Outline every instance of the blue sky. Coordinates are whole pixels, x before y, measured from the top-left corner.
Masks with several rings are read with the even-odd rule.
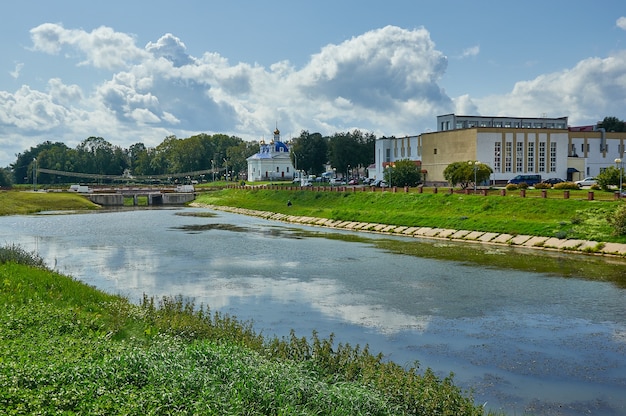
[[[413,135],[436,129],[436,116],[443,114],[569,117],[570,125],[590,125],[609,115],[626,120],[626,4],[622,1],[513,1],[390,0],[278,1],[112,0],[105,2],[25,0],[4,4],[0,69],[0,167],[15,162],[15,155],[47,140],[60,141],[72,147],[93,135],[125,148],[139,141],[153,147],[172,134],[182,139],[198,133],[235,135],[247,140],[269,139],[276,124],[286,140],[304,130],[326,135],[358,129],[381,136]]]

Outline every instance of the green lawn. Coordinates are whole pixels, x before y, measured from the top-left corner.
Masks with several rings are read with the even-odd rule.
[[[36,192],[28,191],[0,191],[0,215],[29,214],[44,211],[67,210],[77,210],[96,209],[99,207],[80,194],[64,192],[46,192],[40,191]]]
[[[274,189],[246,188],[228,189],[203,193],[196,198],[197,203],[231,206],[297,215],[395,225],[422,226],[491,232],[592,240],[597,241],[626,243],[626,236],[616,236],[607,220],[624,201],[615,201],[611,193],[604,193],[603,199],[587,200],[587,191],[572,191],[569,199],[562,198],[563,191],[548,191],[551,197],[541,198],[540,191],[527,192],[527,197],[521,198],[517,192],[502,196],[496,191],[487,196],[458,193],[451,194],[444,190],[435,193],[425,189],[423,193],[411,192],[351,191],[290,190],[278,187]],[[292,206],[287,206],[288,199],[292,202]],[[561,197],[554,197],[557,192]]]

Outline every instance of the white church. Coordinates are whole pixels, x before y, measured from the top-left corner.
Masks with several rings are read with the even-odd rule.
[[[276,128],[273,139],[268,145],[262,140],[259,152],[247,158],[248,174],[248,182],[263,181],[290,181],[294,179],[294,169],[291,161],[289,149],[287,145],[280,141],[280,131]]]

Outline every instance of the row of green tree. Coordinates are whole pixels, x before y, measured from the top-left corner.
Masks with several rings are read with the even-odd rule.
[[[246,159],[260,150],[260,142],[250,142],[234,136],[201,134],[181,139],[169,135],[157,147],[148,147],[141,143],[134,144],[126,149],[112,144],[101,137],[89,137],[73,149],[63,143],[47,141],[18,154],[16,161],[7,169],[0,169],[0,186],[6,186],[36,182],[40,184],[56,184],[79,180],[83,182],[94,181],[107,181],[109,177],[119,177],[124,179],[157,177],[164,178],[171,176],[171,180],[182,179],[178,175],[196,172],[208,172],[203,179],[234,178],[246,179],[247,163]],[[376,137],[372,134],[365,134],[357,130],[347,133],[337,133],[326,138],[319,133],[310,134],[307,130],[289,142],[292,161],[296,169],[317,175],[324,171],[328,163],[342,173],[357,167],[366,167],[374,162],[375,145]],[[65,175],[40,170],[87,174],[82,178],[68,179]]]

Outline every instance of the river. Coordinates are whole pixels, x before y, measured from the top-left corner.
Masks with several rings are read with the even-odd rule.
[[[268,336],[287,336],[292,328],[298,336],[309,336],[315,329],[323,338],[334,332],[336,342],[369,345],[371,351],[405,366],[419,361],[421,368],[430,367],[443,378],[453,371],[455,384],[472,392],[477,403],[508,414],[575,415],[626,415],[626,261],[581,255],[547,254],[504,247],[451,243],[299,226],[205,209],[183,208],[179,209],[136,209],[83,213],[47,213],[35,215],[0,217],[0,244],[18,244],[29,251],[36,251],[51,268],[111,293],[120,294],[137,303],[145,293],[150,296],[181,295],[203,305],[254,323],[254,329]],[[438,253],[462,253],[456,260]],[[536,265],[555,264],[549,271]],[[507,261],[526,266],[506,267]]]

